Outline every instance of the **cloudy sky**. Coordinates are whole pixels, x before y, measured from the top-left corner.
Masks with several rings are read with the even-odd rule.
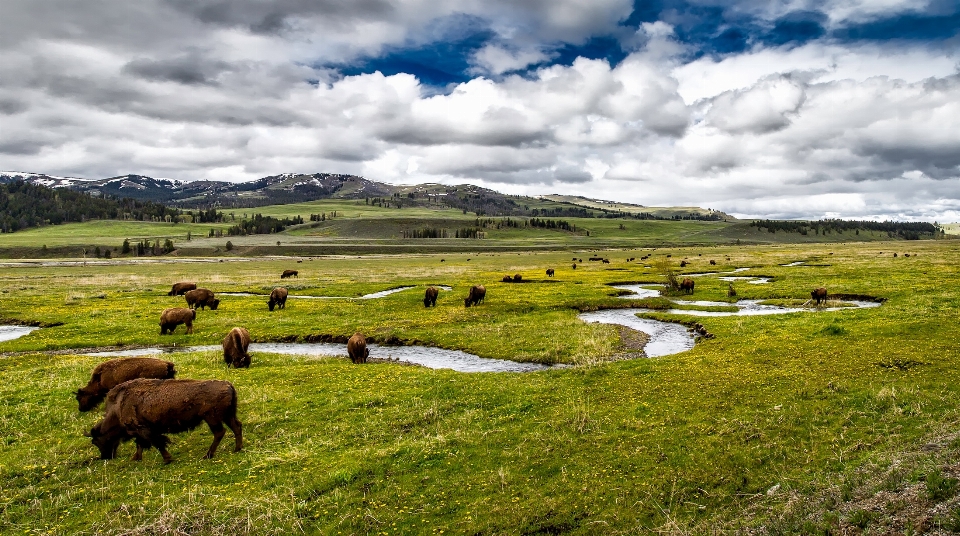
[[[699,205],[740,215],[788,218],[833,217],[960,221],[960,3],[953,0],[560,0],[5,0],[0,8],[0,169],[95,178],[131,173],[175,179],[243,181],[284,172],[340,172],[392,183],[473,183],[516,194],[566,193],[652,205]]]

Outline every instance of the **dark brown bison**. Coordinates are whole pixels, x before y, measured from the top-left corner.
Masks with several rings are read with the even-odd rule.
[[[121,442],[134,439],[138,448],[132,460],[141,460],[144,448],[157,447],[167,464],[173,460],[166,447],[170,440],[164,434],[181,432],[193,429],[202,422],[206,422],[215,437],[204,458],[213,458],[217,448],[225,434],[224,423],[233,431],[235,438],[235,451],[239,452],[242,447],[242,430],[240,421],[236,418],[237,400],[236,391],[230,382],[218,380],[134,379],[112,389],[107,396],[105,417],[93,427],[88,434],[94,444],[100,451],[101,459],[114,459]]]
[[[680,267],[686,267],[688,263],[684,260],[682,260],[680,264]]]
[[[224,360],[227,364],[237,368],[246,368],[250,366],[251,359],[248,353],[248,348],[251,341],[249,333],[247,329],[240,327],[235,327],[227,334],[222,343],[224,354]]]
[[[555,270],[551,268],[546,270],[546,275],[549,277],[553,277],[555,273]]]
[[[710,265],[716,265],[716,261],[715,260],[711,260],[709,261]]]
[[[187,291],[184,295],[187,304],[191,309],[210,307],[211,310],[217,310],[220,300],[215,298],[215,294],[208,289],[202,288]]]
[[[132,357],[113,359],[102,363],[96,366],[87,385],[79,389],[76,393],[76,398],[79,404],[79,410],[85,412],[94,409],[104,398],[112,388],[126,381],[138,378],[147,378],[166,379],[173,378],[176,372],[173,363],[155,358]]]
[[[522,282],[522,275],[518,273],[513,276],[513,282]]]
[[[575,270],[576,270],[577,266],[577,264],[575,263],[573,264],[572,265],[572,269]]]
[[[296,270],[284,270],[281,275],[281,279],[285,278],[294,277],[298,277],[298,271]]]
[[[184,295],[188,291],[193,290],[197,288],[197,284],[192,282],[180,282],[174,284],[170,292],[168,292],[168,296]]]
[[[582,259],[583,258],[577,260],[578,263],[582,263],[583,262]]]
[[[366,345],[366,338],[360,333],[358,332],[351,336],[347,343],[347,353],[352,362],[356,364],[365,363],[369,355],[369,350]]]
[[[431,286],[426,289],[424,298],[423,302],[425,307],[436,306],[436,302],[438,297],[439,291],[436,287]]]
[[[185,324],[187,334],[193,334],[193,328],[192,324],[196,317],[196,313],[195,309],[183,308],[168,308],[163,311],[160,319],[161,335],[167,334],[168,330],[171,335],[179,324]]]
[[[603,259],[600,261],[604,264],[610,264],[610,261],[607,259]]]
[[[588,258],[589,261],[601,261],[604,259],[601,257],[597,257],[596,256]]]
[[[815,305],[819,307],[821,304],[826,302],[827,298],[827,291],[825,287],[821,287],[816,289],[811,292],[811,299],[815,301]]]
[[[469,307],[473,305],[478,305],[484,300],[485,296],[485,287],[482,285],[476,285],[471,287],[468,295],[465,299],[465,307]]]
[[[513,280],[512,276],[508,275],[504,275],[501,281],[506,283],[510,283],[514,281]]]
[[[268,302],[268,307],[270,311],[273,311],[276,306],[284,310],[288,294],[288,290],[283,287],[275,287],[271,293]]]
[[[691,294],[694,292],[695,283],[693,279],[689,278],[684,278],[680,283],[680,288],[684,293]]]

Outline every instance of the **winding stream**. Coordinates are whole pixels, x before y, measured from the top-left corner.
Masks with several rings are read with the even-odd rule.
[[[0,325],[0,342],[10,341],[26,335],[41,328],[30,326]]]
[[[356,297],[338,296],[323,296],[301,295],[289,294],[287,298],[308,299],[352,299],[363,300],[380,298],[409,289],[416,288],[415,286],[403,286]],[[256,297],[269,298],[269,294],[261,294],[245,292],[220,292],[216,295],[225,296]],[[441,290],[450,291],[452,287],[441,285],[433,285]]]

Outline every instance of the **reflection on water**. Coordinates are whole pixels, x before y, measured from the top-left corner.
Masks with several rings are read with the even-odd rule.
[[[548,369],[552,366],[536,363],[523,363],[505,360],[483,358],[461,351],[419,346],[383,346],[369,343],[370,358],[393,359],[416,364],[435,369],[450,369],[461,372],[528,372]],[[347,357],[346,345],[335,343],[251,343],[248,351],[290,355]],[[219,351],[223,347],[215,345],[206,345],[172,348],[147,348],[87,353],[81,355],[104,357],[128,357],[204,351]]]
[[[31,326],[0,325],[0,342],[10,341],[26,335],[40,328]]]

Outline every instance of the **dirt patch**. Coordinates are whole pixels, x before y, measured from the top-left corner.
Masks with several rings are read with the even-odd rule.
[[[617,325],[619,332],[621,342],[621,346],[624,351],[616,353],[612,356],[611,360],[615,361],[632,359],[647,358],[644,348],[650,340],[650,336],[645,333],[625,326]]]

